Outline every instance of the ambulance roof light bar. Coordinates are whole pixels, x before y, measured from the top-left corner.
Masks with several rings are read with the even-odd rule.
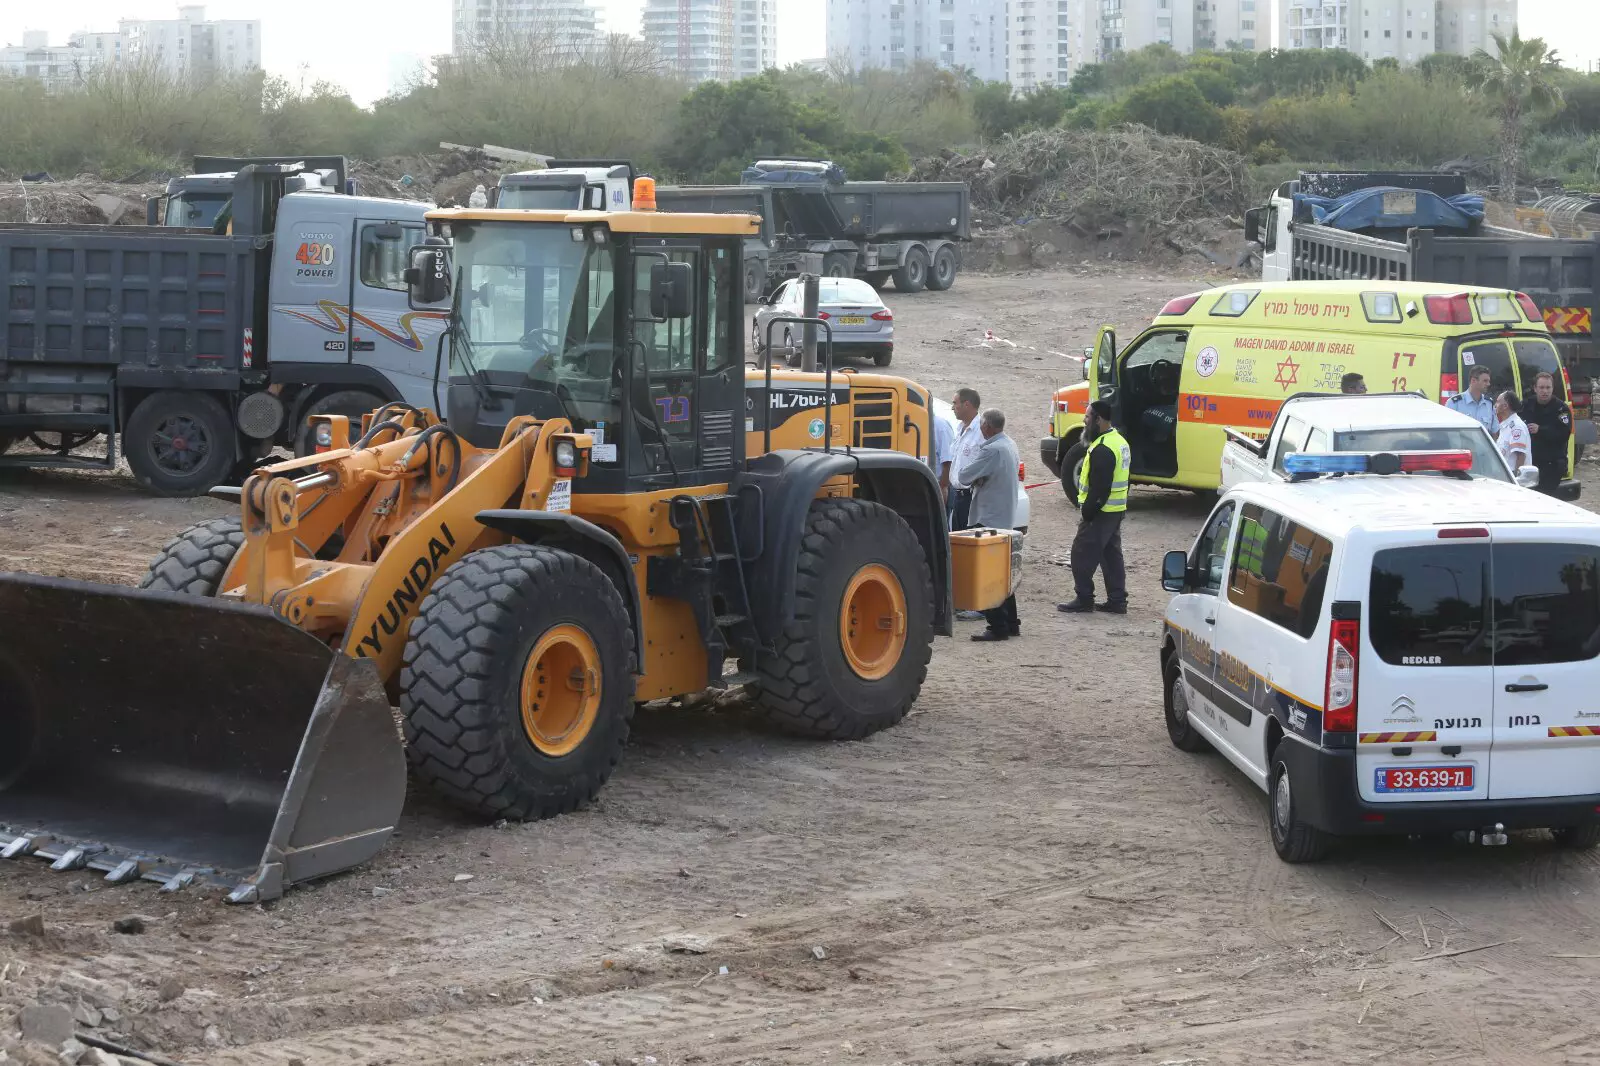
[[[1471,450],[1448,450],[1388,452],[1291,452],[1284,457],[1284,471],[1295,481],[1320,476],[1365,473],[1381,475],[1428,472],[1464,475],[1472,469],[1473,457]]]

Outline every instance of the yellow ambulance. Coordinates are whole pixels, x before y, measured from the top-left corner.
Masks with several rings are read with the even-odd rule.
[[[1557,396],[1567,401],[1570,384],[1539,309],[1527,295],[1501,289],[1389,281],[1358,280],[1327,282],[1252,282],[1193,293],[1169,301],[1146,330],[1120,349],[1114,329],[1103,327],[1083,366],[1084,380],[1056,390],[1049,412],[1049,435],[1041,439],[1041,458],[1070,492],[1087,405],[1096,398],[1110,402],[1114,423],[1131,445],[1133,481],[1203,491],[1218,489],[1225,427],[1260,438],[1267,434],[1282,400],[1298,393],[1339,393],[1346,373],[1361,373],[1369,393],[1418,392],[1441,402],[1467,386],[1463,370],[1486,365],[1492,373],[1491,395],[1507,389],[1529,397],[1538,371],[1554,373]],[[1566,477],[1572,477],[1575,432],[1569,439]]]

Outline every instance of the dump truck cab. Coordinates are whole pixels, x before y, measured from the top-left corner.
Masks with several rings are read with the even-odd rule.
[[[495,206],[502,209],[627,211],[632,206],[632,190],[635,173],[631,164],[624,161],[595,159],[552,159],[546,168],[507,174],[500,179]]]

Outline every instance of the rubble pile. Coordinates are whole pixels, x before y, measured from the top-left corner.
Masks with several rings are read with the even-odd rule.
[[[1047,219],[1089,232],[1107,227],[1131,227],[1144,231],[1165,230],[1170,236],[1188,226],[1239,216],[1248,205],[1249,185],[1245,159],[1236,153],[1130,124],[1103,131],[1058,129],[1038,130],[1009,136],[985,152],[969,156],[949,151],[916,164],[910,180],[961,180],[971,187],[974,217],[993,223]]]
[[[145,200],[162,192],[163,184],[158,182],[120,183],[85,175],[66,180],[25,180],[0,175],[0,223],[46,223],[144,225],[146,217]]]

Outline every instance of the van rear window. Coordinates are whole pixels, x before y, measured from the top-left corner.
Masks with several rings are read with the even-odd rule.
[[[1513,666],[1590,660],[1600,653],[1600,546],[1556,543],[1434,544],[1383,550],[1374,555],[1369,600],[1369,640],[1382,659],[1390,664],[1425,666]]]

